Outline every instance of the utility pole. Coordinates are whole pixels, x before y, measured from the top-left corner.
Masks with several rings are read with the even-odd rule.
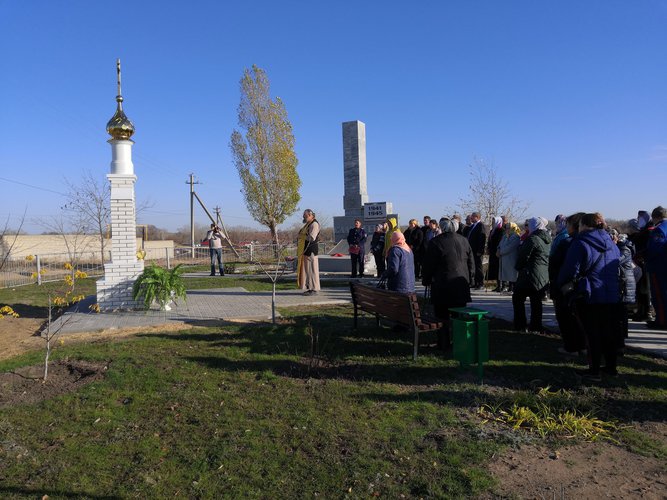
[[[194,185],[201,183],[198,181],[194,181],[195,176],[192,172],[189,176],[189,180],[185,183],[190,185],[190,221],[191,243],[191,256],[194,260],[195,254],[195,249],[194,226],[194,199],[195,195],[194,190]]]

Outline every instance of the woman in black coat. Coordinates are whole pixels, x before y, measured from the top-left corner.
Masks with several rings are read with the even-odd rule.
[[[455,307],[465,307],[471,300],[470,287],[474,280],[475,270],[475,262],[471,247],[466,238],[456,233],[452,220],[443,217],[439,222],[442,233],[432,239],[426,250],[422,267],[423,284],[431,287],[431,296],[436,316],[443,320],[444,324],[438,335],[438,346],[445,349],[449,348],[451,341],[448,330],[449,314],[449,309]]]

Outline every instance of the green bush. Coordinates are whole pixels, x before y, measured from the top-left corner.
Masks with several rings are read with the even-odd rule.
[[[137,278],[133,288],[133,296],[134,300],[143,300],[145,307],[149,308],[154,301],[159,304],[161,310],[166,310],[166,307],[170,300],[178,298],[186,299],[186,291],[184,283],[183,284],[181,265],[178,265],[171,270],[167,270],[152,263],[149,267],[144,269],[143,273]]]

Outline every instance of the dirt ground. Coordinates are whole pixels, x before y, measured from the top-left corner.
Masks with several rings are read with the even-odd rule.
[[[493,493],[483,498],[572,499],[667,499],[667,471],[662,461],[633,453],[610,443],[579,443],[553,450],[540,444],[522,444],[494,457],[489,464],[489,471],[499,482]],[[11,405],[33,403],[75,390],[104,376],[108,365],[74,361],[61,361],[50,364],[48,383],[42,383],[43,365],[22,368],[8,373],[0,374],[0,408]],[[0,361],[31,350],[44,348],[44,341],[34,334],[41,328],[42,320],[27,318],[4,318],[0,323]],[[92,342],[123,338],[139,333],[153,333],[182,329],[182,323],[166,326],[71,334],[61,337],[66,342]],[[643,430],[662,442],[667,442],[667,422],[652,422],[643,425]]]
[[[33,350],[45,348],[44,340],[37,334],[43,326],[44,320],[31,318],[15,318],[5,317],[0,322],[0,361]],[[184,323],[174,322],[167,325],[148,327],[139,327],[92,332],[76,333],[59,335],[57,341],[62,340],[66,342],[89,342],[125,338],[140,332],[145,333],[171,331],[179,330],[184,328]]]
[[[0,373],[0,408],[20,404],[31,404],[74,391],[85,385],[102,378],[108,367],[105,363],[92,363],[80,361],[57,361],[49,364],[48,376],[46,382],[43,381],[44,371],[44,365],[25,367],[10,372]]]
[[[555,451],[542,446],[526,445],[508,451],[492,460],[488,470],[498,479],[500,486],[494,491],[502,497],[534,499],[667,499],[667,472],[660,461],[633,453],[610,443],[583,443],[559,448]],[[661,432],[664,440],[667,427],[663,424]]]

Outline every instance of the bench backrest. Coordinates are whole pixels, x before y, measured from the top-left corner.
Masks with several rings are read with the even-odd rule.
[[[407,326],[417,325],[420,321],[420,312],[416,294],[404,294],[392,291],[385,290],[358,283],[351,282],[350,284],[352,297],[355,305],[364,311],[371,313],[375,313]]]

